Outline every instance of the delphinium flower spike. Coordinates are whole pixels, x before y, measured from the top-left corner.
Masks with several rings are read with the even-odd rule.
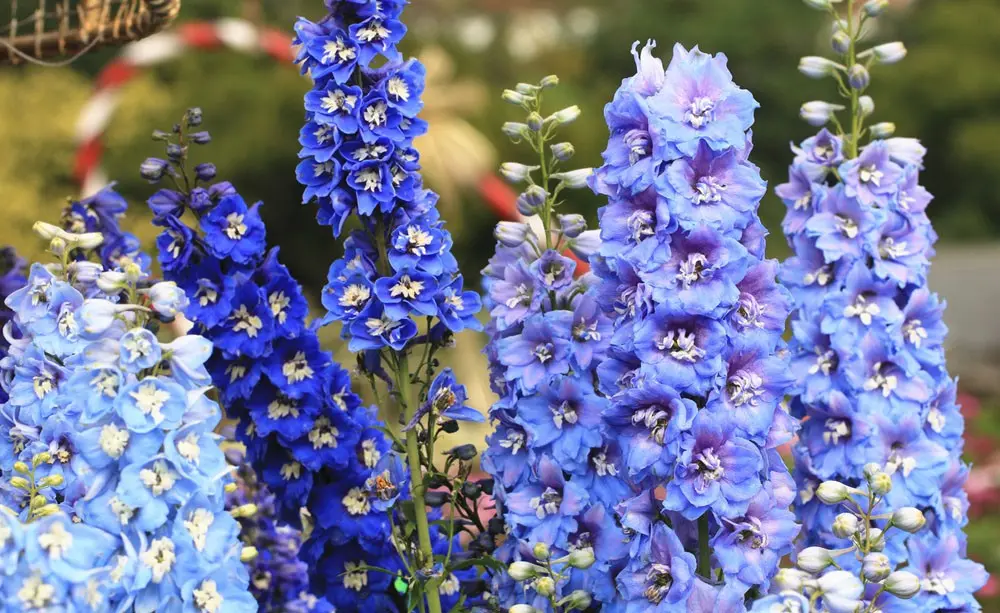
[[[824,503],[821,482],[837,482],[848,488],[861,488],[874,470],[881,474],[884,500],[890,509],[913,508],[927,517],[927,528],[914,535],[904,530],[885,530],[883,565],[890,570],[902,565],[919,580],[918,588],[900,596],[910,599],[907,610],[978,609],[973,593],[987,581],[982,567],[965,559],[964,527],[968,502],[962,489],[968,469],[961,461],[963,418],[955,401],[957,384],[947,373],[944,348],[943,302],[927,288],[927,275],[936,237],[925,211],[932,197],[918,182],[925,150],[916,139],[893,137],[893,123],[869,123],[875,107],[868,92],[875,70],[904,58],[903,43],[888,43],[861,50],[873,20],[885,10],[887,2],[846,0],[842,16],[827,2],[825,6],[834,20],[832,47],[838,59],[804,58],[799,67],[808,77],[833,79],[844,103],[809,102],[803,105],[802,118],[822,130],[796,147],[788,181],[775,190],[789,208],[782,227],[796,254],[784,263],[780,277],[794,297],[792,372],[797,380],[791,408],[806,421],[795,449],[798,512],[803,522],[805,551],[837,547],[846,534],[839,534],[835,522],[839,508]],[[860,576],[867,588],[860,598],[864,611],[890,610],[873,592],[880,590],[865,574],[864,557],[844,556],[837,563]]]
[[[299,64],[315,85],[305,96],[306,122],[300,133],[301,152],[297,175],[304,188],[303,201],[317,203],[317,220],[339,236],[347,218],[354,216],[360,223],[344,242],[345,256],[332,264],[323,297],[328,322],[338,322],[351,350],[359,353],[360,367],[377,388],[383,380],[401,412],[403,428],[396,441],[407,466],[409,489],[405,515],[395,514],[402,527],[395,544],[409,574],[401,583],[410,600],[433,613],[443,611],[442,595],[451,596],[457,588],[456,566],[467,553],[447,541],[466,528],[478,539],[484,531],[477,509],[481,494],[492,482],[468,480],[476,448],[468,444],[447,452],[443,468],[435,445],[443,431],[456,429],[458,421],[483,420],[481,413],[465,406],[465,391],[448,369],[435,373],[441,351],[459,331],[479,328],[480,298],[465,289],[451,250],[452,240],[436,207],[437,195],[423,187],[413,139],[426,131],[426,123],[418,117],[426,69],[416,60],[404,60],[396,46],[407,31],[400,19],[404,0],[327,0],[328,14],[316,24],[302,18],[296,26]],[[470,524],[441,520],[432,528],[427,506],[447,506]]]
[[[622,473],[638,493],[616,509],[631,541],[628,561],[616,574],[617,599],[603,611],[740,611],[748,594],[766,589],[799,529],[790,511],[792,481],[775,447],[790,439],[795,425],[780,404],[790,383],[782,336],[790,300],[774,279],[778,264],[764,258],[764,229],[756,213],[766,186],[748,157],[752,146],[749,133],[757,103],[749,92],[735,85],[724,56],[676,46],[667,70],[653,55],[653,43],[633,48],[638,74],[625,80],[604,112],[612,135],[603,162],[590,181],[594,190],[610,200],[599,212],[602,244],[591,263],[601,282],[596,293],[600,307],[615,321],[608,357],[597,366],[600,389],[609,398],[604,417],[624,454]]]
[[[0,548],[12,558],[4,566],[3,589],[12,610],[51,611],[168,610],[256,612],[243,561],[255,552],[240,546],[237,523],[224,508],[224,489],[231,480],[214,428],[222,417],[218,405],[210,399],[210,379],[204,364],[213,350],[207,339],[192,335],[161,343],[154,331],[184,308],[188,299],[172,282],[151,282],[139,264],[124,256],[116,258],[116,268],[108,269],[89,258],[101,259],[102,234],[94,232],[76,233],[39,221],[34,230],[49,243],[54,264],[33,263],[25,286],[6,297],[18,335],[0,366],[8,400],[0,409],[0,477],[10,485],[4,489],[4,504],[33,526],[23,529],[24,540],[6,538]],[[17,562],[19,548],[24,547],[23,565]]]
[[[397,596],[390,574],[366,569],[402,570],[389,538],[391,525],[381,505],[392,499],[392,491],[403,486],[389,469],[393,459],[379,421],[352,390],[349,374],[320,346],[301,287],[279,260],[277,247],[267,251],[265,227],[259,213],[260,203],[249,206],[229,182],[217,181],[215,165],[203,162],[191,167],[191,143],[208,142],[201,112],[191,108],[170,135],[158,131],[157,138],[166,142],[167,159],[148,159],[139,171],[151,182],[169,181],[174,186],[159,189],[147,202],[155,214],[154,223],[165,228],[157,240],[159,262],[166,276],[192,295],[184,314],[217,347],[208,365],[229,417],[238,420],[237,437],[247,446],[247,459],[274,497],[279,523],[302,530],[302,510],[311,518],[311,532],[298,554],[309,566],[311,590],[322,600],[316,604],[348,611],[368,608],[391,611]],[[259,590],[256,595],[269,598],[272,590]]]
[[[597,230],[588,231],[583,216],[558,210],[571,189],[583,187],[592,169],[571,170],[572,144],[559,141],[559,131],[581,113],[575,105],[552,113],[543,110],[542,100],[559,82],[553,75],[536,84],[520,83],[502,97],[524,113],[523,121],[506,123],[502,130],[516,143],[523,143],[534,149],[532,166],[512,162],[501,165],[501,173],[523,191],[516,202],[526,222],[502,222],[496,227],[497,249],[484,273],[490,319],[486,352],[490,364],[492,388],[500,398],[489,411],[496,427],[483,458],[485,468],[494,476],[498,518],[490,528],[504,542],[493,554],[510,569],[494,577],[494,591],[500,606],[518,610],[566,611],[586,610],[591,603],[612,603],[617,596],[609,572],[628,554],[623,533],[614,521],[613,507],[632,493],[622,479],[622,452],[605,430],[602,416],[607,404],[594,388],[595,368],[606,359],[612,324],[590,293],[593,277],[575,274],[583,259],[592,251]]]

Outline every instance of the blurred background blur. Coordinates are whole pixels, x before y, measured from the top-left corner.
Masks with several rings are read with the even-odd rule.
[[[584,116],[565,133],[576,146],[579,166],[598,165],[607,135],[601,112],[622,78],[634,73],[631,42],[655,38],[666,58],[674,41],[727,55],[737,82],[754,93],[761,105],[754,130],[754,160],[772,187],[785,180],[790,144],[813,131],[796,117],[801,102],[833,96],[832,83],[809,81],[794,69],[800,56],[827,52],[826,18],[795,0],[418,0],[403,14],[410,31],[403,48],[429,65],[425,115],[431,132],[419,142],[428,183],[442,194],[442,210],[455,236],[456,252],[470,285],[477,285],[478,273],[492,253],[494,214],[485,203],[482,187],[499,163],[523,155],[500,135],[499,125],[517,114],[499,100],[501,90],[519,81],[535,82],[546,74],[557,73],[563,83],[550,98],[551,110],[577,103]],[[1000,5],[996,0],[896,0],[891,15],[880,20],[879,40],[903,40],[911,51],[904,63],[874,71],[872,89],[878,121],[894,121],[901,136],[918,136],[929,149],[923,182],[936,197],[930,212],[941,239],[931,284],[948,299],[952,373],[960,375],[970,419],[970,458],[980,464],[970,485],[976,515],[996,501],[1000,457],[993,456],[1000,433],[1000,326],[994,313],[1000,298],[1000,166]],[[313,222],[313,208],[300,206],[301,189],[295,180],[302,95],[309,85],[295,68],[259,54],[224,51],[192,53],[146,69],[124,86],[105,136],[104,170],[133,205],[127,226],[150,244],[155,234],[143,203],[154,190],[137,176],[142,159],[162,152],[148,137],[154,128],[169,129],[188,106],[201,106],[214,141],[196,154],[218,166],[220,179],[230,179],[248,200],[263,200],[270,242],[282,246],[282,258],[315,297],[339,248],[327,232]],[[30,259],[39,255],[40,244],[29,233],[34,220],[55,221],[67,198],[80,194],[73,173],[76,125],[101,69],[121,51],[101,48],[62,69],[26,65],[0,67],[0,244],[11,244]],[[324,11],[321,0],[185,0],[174,30],[186,23],[229,17],[290,33],[296,15],[316,18]],[[460,342],[458,363],[483,408],[489,403],[479,339],[469,337]],[[992,539],[1000,521],[987,517],[974,520],[971,542],[976,558],[1000,569],[1000,555]],[[774,233],[769,248],[774,258],[788,255],[779,228],[784,206],[769,193],[760,214]],[[600,201],[578,191],[569,205],[593,219]],[[0,24],[9,22],[8,2],[0,2]]]

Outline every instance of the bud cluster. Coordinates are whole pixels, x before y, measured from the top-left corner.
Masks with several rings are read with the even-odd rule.
[[[906,599],[914,597],[921,589],[921,578],[893,561],[883,552],[893,545],[886,536],[892,529],[912,534],[922,531],[927,522],[923,513],[915,507],[899,507],[891,510],[887,496],[892,488],[892,481],[884,466],[869,462],[864,468],[864,484],[860,487],[853,487],[834,480],[823,481],[814,493],[821,503],[840,509],[830,528],[834,537],[846,542],[843,547],[810,546],[796,553],[794,569],[782,569],[775,578],[771,594],[756,602],[753,611],[792,610],[797,603],[804,610],[857,611],[887,610],[891,603],[886,603],[891,597]],[[808,608],[807,603],[821,603],[825,608]]]
[[[561,596],[557,592],[557,587],[569,580],[572,569],[586,570],[595,564],[595,556],[593,548],[578,549],[554,559],[548,546],[540,542],[531,549],[534,562],[524,560],[511,563],[507,570],[509,577],[523,586],[525,591],[531,590],[547,601],[549,606],[546,610],[556,613],[569,613],[573,611],[585,611],[592,605],[592,595],[583,589],[575,589]],[[511,613],[542,613],[543,610],[529,604],[518,604],[507,609]]]

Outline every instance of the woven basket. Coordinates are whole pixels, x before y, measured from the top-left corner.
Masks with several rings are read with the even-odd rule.
[[[0,9],[0,14],[8,18],[6,25],[0,26],[0,62],[18,63],[25,60],[46,61],[78,55],[98,46],[123,44],[146,37],[168,25],[177,15],[180,9],[181,0],[6,0],[10,10]]]

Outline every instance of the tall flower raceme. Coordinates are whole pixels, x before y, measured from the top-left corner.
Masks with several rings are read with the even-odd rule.
[[[306,122],[300,133],[301,152],[297,175],[304,188],[303,201],[318,204],[317,219],[339,236],[347,218],[355,215],[361,226],[345,240],[345,256],[332,264],[323,296],[328,322],[337,322],[374,386],[382,379],[401,410],[404,433],[396,439],[408,465],[409,500],[401,507],[403,526],[395,544],[409,572],[405,588],[412,602],[422,602],[431,613],[442,611],[441,594],[455,591],[457,567],[471,563],[457,545],[435,554],[435,531],[442,543],[461,529],[469,529],[478,539],[484,530],[477,509],[481,493],[493,487],[490,481],[468,480],[475,448],[467,445],[449,451],[443,468],[434,446],[443,430],[455,430],[457,421],[482,421],[481,413],[465,405],[467,394],[448,369],[435,374],[439,352],[457,332],[481,327],[476,318],[482,304],[477,294],[465,290],[451,250],[452,240],[436,207],[437,194],[424,189],[413,139],[427,129],[420,117],[425,68],[416,60],[404,60],[396,46],[407,30],[400,20],[404,0],[327,0],[328,14],[316,24],[302,18],[296,26],[299,66],[313,78],[313,89],[305,95]],[[451,508],[445,516],[463,515],[474,529],[455,521],[438,521],[441,530],[431,529],[427,502]],[[442,486],[447,493],[428,491]]]
[[[591,294],[592,276],[576,276],[578,262],[563,252],[569,247],[585,258],[594,246],[598,231],[588,231],[582,215],[555,213],[565,190],[584,187],[591,169],[563,171],[575,151],[569,142],[556,142],[559,128],[575,120],[581,111],[573,106],[542,117],[542,98],[559,81],[552,75],[537,85],[522,84],[504,93],[504,99],[525,111],[526,121],[505,123],[504,131],[516,143],[524,142],[535,151],[537,166],[507,163],[500,169],[507,179],[525,189],[516,202],[521,213],[535,220],[527,223],[501,222],[496,229],[496,253],[483,273],[491,319],[487,329],[490,339],[485,351],[490,363],[492,388],[500,398],[489,411],[496,427],[483,458],[484,467],[493,475],[499,521],[492,528],[502,542],[493,555],[509,566],[508,572],[494,577],[494,592],[501,606],[521,605],[544,611],[586,610],[591,603],[611,603],[616,596],[609,572],[628,552],[614,517],[614,505],[632,494],[621,477],[621,450],[605,430],[603,418],[607,402],[595,390],[595,368],[606,359],[612,326]]]
[[[873,66],[896,63],[907,53],[901,42],[882,44],[861,51],[862,39],[887,2],[847,0],[845,15],[839,16],[829,3],[808,3],[826,7],[835,19],[831,44],[838,58],[805,57],[799,69],[812,78],[833,77],[845,102],[839,105],[815,100],[802,106],[802,117],[815,126],[833,125],[795,147],[789,181],[776,189],[788,208],[783,228],[796,254],[784,263],[781,276],[794,295],[792,371],[797,380],[792,409],[806,420],[795,452],[799,493],[797,507],[804,526],[805,544],[847,553],[834,527],[835,515],[850,505],[825,505],[818,486],[860,488],[875,471],[891,478],[878,493],[893,511],[910,507],[926,515],[928,527],[914,535],[895,528],[895,519],[881,517],[878,525],[887,568],[905,567],[919,579],[919,589],[906,594],[912,600],[885,605],[871,600],[878,590],[893,591],[875,577],[864,577],[867,610],[897,606],[920,611],[979,609],[972,594],[987,581],[982,567],[965,559],[965,526],[968,503],[963,487],[968,470],[961,460],[963,420],[956,402],[956,382],[947,374],[943,344],[947,329],[941,320],[944,304],[927,286],[927,275],[936,237],[925,211],[932,197],[918,182],[925,149],[914,139],[892,137],[895,129],[891,122],[866,125],[875,108],[867,92]],[[841,555],[836,562],[851,571],[864,566],[863,555]]]
[[[115,270],[93,262],[104,239],[100,233],[72,233],[40,221],[34,229],[49,242],[57,263],[32,265],[26,285],[6,298],[20,335],[0,366],[9,398],[0,410],[0,471],[6,484],[4,502],[28,527],[16,525],[12,516],[4,525],[2,590],[10,610],[41,611],[175,610],[252,612],[258,609],[248,590],[242,559],[254,554],[240,545],[236,520],[224,509],[224,489],[231,480],[214,428],[222,414],[209,395],[210,378],[204,365],[211,353],[211,344],[200,336],[183,336],[168,343],[159,341],[154,331],[184,308],[188,298],[172,282],[150,283],[138,264],[123,257]]]
[[[191,301],[183,313],[217,348],[208,366],[228,416],[239,421],[237,437],[247,445],[247,459],[274,497],[278,522],[296,529],[312,527],[298,555],[308,564],[311,591],[322,599],[316,606],[348,611],[365,609],[393,610],[399,597],[391,574],[366,571],[368,567],[397,571],[403,570],[389,538],[390,524],[384,508],[401,485],[391,469],[393,457],[379,421],[352,390],[349,374],[320,346],[301,287],[279,261],[277,248],[266,251],[266,229],[259,213],[259,204],[248,206],[229,182],[210,183],[217,173],[213,164],[201,163],[188,170],[191,146],[210,142],[209,133],[201,129],[201,111],[191,108],[172,135],[160,132],[156,136],[166,142],[167,159],[149,158],[140,168],[144,177],[157,183],[168,176],[175,188],[162,188],[147,201],[163,231],[157,240],[159,261],[165,276],[190,292]],[[273,604],[274,593],[292,588],[286,584],[254,588],[264,607]],[[311,518],[312,526],[302,526],[302,510]],[[255,568],[268,563],[255,560]]]
[[[601,281],[596,294],[600,306],[615,322],[607,358],[597,366],[599,388],[608,399],[604,418],[622,453],[622,473],[639,494],[617,506],[620,521],[632,539],[627,564],[616,572],[617,599],[605,611],[739,611],[752,594],[766,589],[799,529],[790,510],[793,483],[775,447],[790,439],[796,426],[780,403],[791,383],[782,335],[789,306],[788,294],[774,281],[778,263],[763,258],[765,231],[756,213],[766,186],[750,159],[750,129],[757,104],[750,93],[734,84],[725,55],[710,55],[676,45],[667,70],[652,54],[654,43],[633,47],[638,73],[624,82],[604,111],[612,136],[591,185],[610,202],[599,211],[602,243],[591,264]]]

